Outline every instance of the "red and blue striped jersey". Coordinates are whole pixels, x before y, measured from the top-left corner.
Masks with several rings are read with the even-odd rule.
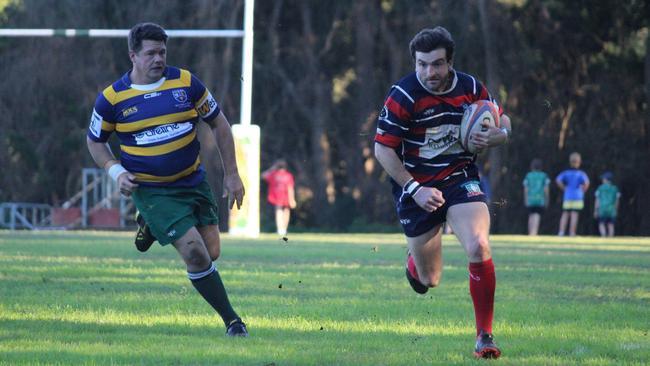
[[[490,95],[488,91],[480,82],[470,75],[452,70],[452,83],[448,90],[438,93],[434,93],[426,89],[419,81],[415,72],[404,77],[391,88],[378,118],[375,142],[393,148],[402,161],[406,169],[418,182],[434,184],[457,174],[462,174],[462,169],[476,161],[476,155],[466,151],[462,148],[459,140],[461,120],[465,109],[473,102],[484,99],[496,102]],[[503,113],[499,106],[499,114]]]
[[[102,91],[97,97],[87,135],[94,142],[106,142],[111,134],[115,131],[120,143],[120,163],[130,172],[135,175],[138,183],[145,186],[180,186],[191,187],[200,183],[206,174],[200,163],[199,154],[200,145],[196,135],[196,126],[199,116],[210,123],[220,112],[219,106],[202,82],[188,71],[174,67],[167,67],[160,81],[149,85],[132,85],[128,71],[124,76]]]

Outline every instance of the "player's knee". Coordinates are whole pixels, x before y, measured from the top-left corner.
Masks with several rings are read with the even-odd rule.
[[[430,288],[434,288],[438,286],[439,284],[439,279],[433,279],[429,278],[424,285]]]
[[[489,242],[487,238],[483,238],[477,237],[479,238],[475,238],[475,242],[473,246],[473,252],[468,255],[473,259],[487,260],[487,259],[491,258],[491,252]]]
[[[209,258],[205,255],[205,251],[197,246],[193,246],[189,251],[186,258],[186,263],[190,266],[196,268],[204,268],[210,265],[211,262]]]
[[[210,249],[209,247],[209,252],[211,259],[213,262],[217,260],[220,256],[220,247],[211,247]]]
[[[431,288],[436,287],[440,284],[440,281],[441,273],[437,272],[432,272],[425,276],[420,276],[420,282],[424,285]]]
[[[431,274],[429,275],[424,277],[421,281],[423,285],[429,287],[429,288],[433,288],[438,286],[440,281],[440,275],[438,274]]]

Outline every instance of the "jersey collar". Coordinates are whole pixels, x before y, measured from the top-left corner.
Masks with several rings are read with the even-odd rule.
[[[122,82],[128,87],[138,90],[145,91],[154,90],[158,88],[165,82],[168,71],[168,67],[165,67],[162,77],[157,81],[153,83],[149,84],[133,84],[130,78],[131,69],[124,74],[122,78]]]

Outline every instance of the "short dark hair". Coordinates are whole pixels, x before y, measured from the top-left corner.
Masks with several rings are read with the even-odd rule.
[[[415,52],[422,52],[426,53],[442,47],[446,50],[447,61],[452,60],[455,47],[455,43],[452,38],[451,34],[444,27],[438,26],[432,29],[428,28],[422,30],[416,34],[409,44],[411,56],[415,59]]]
[[[532,160],[530,166],[531,170],[541,170],[542,168],[542,160],[538,158],[536,158]]]
[[[144,40],[148,40],[161,41],[166,44],[168,37],[164,29],[159,25],[154,23],[146,22],[137,24],[131,28],[128,38],[128,43],[129,51],[137,52],[142,48],[142,44]]]
[[[286,161],[287,160],[282,159],[278,159],[276,162],[276,168],[279,169],[288,169],[288,165]]]

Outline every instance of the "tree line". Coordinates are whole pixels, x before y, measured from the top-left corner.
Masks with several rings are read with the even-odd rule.
[[[252,121],[262,129],[262,167],[268,167],[276,158],[285,158],[296,176],[298,206],[293,221],[300,229],[330,231],[399,231],[387,177],[372,155],[377,115],[389,86],[414,68],[407,42],[422,28],[442,25],[452,33],[457,44],[454,68],[475,75],[490,89],[513,120],[513,134],[510,143],[477,158],[491,186],[492,226],[495,233],[525,233],[522,180],[533,158],[543,158],[544,170],[553,178],[568,165],[568,155],[575,150],[583,154],[583,168],[592,180],[579,233],[596,234],[594,222],[589,219],[593,210],[593,194],[601,173],[611,170],[622,193],[618,232],[624,235],[650,235],[650,199],[645,192],[650,185],[650,39],[649,34],[650,5],[643,1],[599,1],[597,7],[586,1],[406,0],[327,1],[295,0],[256,1]],[[4,79],[0,87],[0,159],[4,174],[0,175],[0,201],[21,201],[60,204],[80,189],[80,169],[93,165],[85,146],[85,133],[96,94],[130,68],[125,39],[55,38],[0,38],[0,63]],[[157,3],[148,1],[14,0],[0,5],[0,28],[128,28],[140,21],[154,21],[169,29],[242,29],[244,4],[242,0],[187,1],[173,0]],[[241,68],[241,41],[236,39],[169,39],[168,63],[193,70],[211,89],[231,122],[238,122]],[[562,195],[552,188],[551,204],[542,221],[541,233],[556,233]],[[211,162],[215,146],[207,146],[204,160],[214,187],[220,187],[218,164]],[[264,227],[273,227],[270,211],[264,210]]]

